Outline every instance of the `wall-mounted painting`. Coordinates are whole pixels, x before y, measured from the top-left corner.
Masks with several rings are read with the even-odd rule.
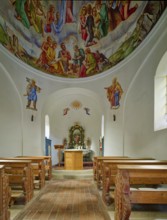
[[[122,96],[123,92],[123,90],[121,86],[116,77],[114,79],[113,77],[112,84],[110,86],[105,88],[107,92],[107,98],[110,104],[110,108],[113,109],[118,109],[120,106],[120,100]]]
[[[38,85],[37,87],[36,81],[33,79],[26,78],[27,83],[26,90],[26,94],[25,92],[24,96],[27,96],[27,103],[26,108],[29,109],[37,111],[37,93],[40,93],[41,89]]]
[[[89,77],[95,75],[103,73],[117,64],[130,54],[144,39],[156,23],[164,11],[167,5],[166,1],[135,1],[127,0],[123,1],[113,0],[62,0],[1,0],[0,15],[0,43],[19,59],[36,69],[48,74],[53,75],[58,77],[75,78]]]

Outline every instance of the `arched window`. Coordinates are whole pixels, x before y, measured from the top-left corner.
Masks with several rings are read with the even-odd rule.
[[[50,136],[50,129],[49,116],[47,115],[45,115],[45,136],[48,140]]]
[[[167,51],[163,56],[158,66],[155,77],[154,84],[154,129],[155,131],[160,130],[167,128]]]

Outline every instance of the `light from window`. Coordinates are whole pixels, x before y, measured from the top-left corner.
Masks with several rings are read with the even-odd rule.
[[[154,129],[155,131],[165,129],[167,128],[167,51],[163,56],[158,65],[155,77],[154,86]]]
[[[50,129],[49,116],[47,115],[45,115],[45,136],[48,140],[50,136]]]

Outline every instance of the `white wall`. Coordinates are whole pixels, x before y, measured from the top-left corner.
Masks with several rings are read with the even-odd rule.
[[[97,76],[83,79],[74,80],[62,79],[39,72],[29,66],[24,64],[12,56],[1,47],[0,63],[2,63],[0,70],[0,152],[1,156],[16,155],[21,154],[28,155],[33,154],[37,155],[44,154],[44,146],[45,142],[44,129],[45,114],[49,114],[51,127],[51,137],[53,140],[53,145],[66,136],[68,132],[65,126],[69,127],[76,119],[74,115],[66,121],[62,114],[63,106],[69,104],[65,96],[69,98],[68,91],[74,88],[78,88],[78,91],[74,97],[81,97],[80,90],[84,89],[86,93],[82,100],[92,109],[91,118],[84,118],[83,121],[85,127],[87,137],[93,138],[94,149],[98,154],[99,138],[101,130],[101,115],[104,114],[105,120],[104,143],[105,147],[104,151],[104,155],[150,156],[162,159],[165,158],[167,145],[166,130],[154,132],[154,77],[159,61],[167,49],[167,37],[166,28],[167,13],[165,13],[150,34],[140,46],[136,50],[117,66],[106,72]],[[35,78],[36,82],[42,89],[38,99],[37,105],[38,111],[36,112],[26,109],[26,97],[23,96],[27,84],[26,77]],[[124,91],[119,110],[111,110],[106,95],[106,91],[104,88],[111,85],[113,77],[116,76]],[[56,98],[58,94],[61,101],[58,103]],[[34,114],[34,122],[31,122],[31,115]],[[116,121],[113,121],[113,114],[116,114]],[[10,73],[8,78],[5,72]],[[55,120],[58,122],[56,126]],[[5,71],[2,66],[5,66]],[[67,93],[62,92],[67,90]]]
[[[106,117],[106,121],[111,123],[106,123],[105,132],[105,146],[104,155],[116,155],[139,156],[150,156],[161,159],[167,158],[166,157],[167,150],[166,149],[167,140],[166,135],[166,130],[157,132],[154,132],[154,78],[159,63],[164,54],[167,49],[167,29],[166,25],[167,13],[165,13],[162,19],[158,23],[156,27],[152,30],[150,34],[134,53],[133,53],[126,59],[122,62],[123,64],[119,66],[116,72],[120,82],[124,91],[120,109],[116,113],[116,122],[112,121],[113,114],[115,114],[115,110],[107,110]]]
[[[127,93],[126,100],[124,107],[124,151],[126,155],[135,156],[149,156],[154,157],[158,159],[166,159],[167,151],[167,130],[154,131],[154,78],[156,74],[157,68],[160,61],[167,49],[167,29],[165,25],[165,28],[160,30],[159,36],[154,35],[155,40],[151,48],[148,48],[148,53],[145,53],[145,57],[144,62],[141,63],[141,66],[136,73]]]
[[[15,156],[19,155],[22,151],[22,108],[19,95],[15,86],[6,70],[0,62],[0,154],[2,157],[5,156]]]
[[[92,142],[91,149],[94,151],[95,155],[98,155],[99,138],[101,134],[101,120],[102,110],[98,98],[95,93],[91,92],[90,90],[75,88],[67,88],[69,89],[64,89],[54,93],[49,96],[44,104],[43,108],[42,119],[47,114],[50,119],[50,129],[52,142],[53,146],[57,144],[62,144],[65,137],[69,141],[69,129],[77,123],[84,128],[85,140],[89,137]],[[79,100],[82,106],[78,109],[71,108],[71,103],[75,100]],[[65,107],[69,107],[69,111],[67,115],[63,115],[63,111]],[[84,107],[90,107],[90,112],[89,110],[90,115],[86,114]],[[57,162],[57,151],[55,155],[54,148],[53,151],[53,159]]]

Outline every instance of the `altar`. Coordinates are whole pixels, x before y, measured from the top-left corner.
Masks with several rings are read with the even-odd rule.
[[[63,144],[64,148],[62,149],[61,150],[61,163],[63,163],[65,167],[65,169],[75,170],[83,169],[83,165],[87,164],[92,162],[93,157],[93,153],[94,153],[90,148],[91,143],[90,142],[90,138],[87,138],[87,140],[85,140],[85,132],[83,128],[83,127],[78,124],[76,124],[70,128],[69,131],[69,137],[67,142],[67,138],[64,139]],[[89,139],[89,143],[88,141]]]
[[[82,150],[74,149],[70,149],[68,150],[64,150],[64,161],[65,169],[68,170],[82,170],[83,168],[83,152]]]

